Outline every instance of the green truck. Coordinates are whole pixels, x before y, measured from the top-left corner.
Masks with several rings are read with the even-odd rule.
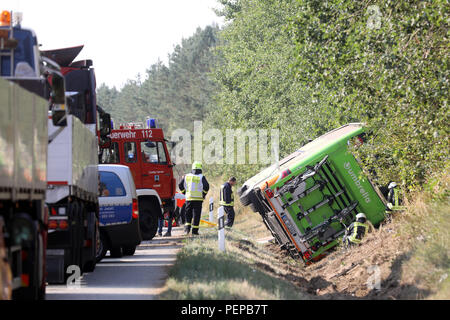
[[[302,147],[282,160],[265,169],[244,183],[238,191],[241,203],[261,215],[265,224],[281,247],[289,252],[294,259],[303,259],[307,264],[317,260],[325,255],[327,251],[338,244],[346,229],[355,219],[356,213],[363,212],[375,227],[385,219],[386,201],[380,191],[364,174],[358,162],[352,152],[352,148],[363,143],[364,127],[359,123],[351,123],[327,133]]]

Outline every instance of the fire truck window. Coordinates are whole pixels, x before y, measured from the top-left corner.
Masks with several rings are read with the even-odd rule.
[[[127,163],[135,163],[137,162],[136,151],[136,143],[134,142],[125,142],[124,145],[124,153],[125,159]]]
[[[108,164],[116,164],[120,163],[119,147],[117,142],[113,142],[110,149],[104,149],[102,156],[102,160],[101,163]]]
[[[158,146],[159,162],[161,164],[167,164],[167,161],[164,146],[162,142],[158,142]]]
[[[141,145],[142,159],[144,163],[158,163],[158,148],[156,143],[148,141],[149,142],[142,142]]]

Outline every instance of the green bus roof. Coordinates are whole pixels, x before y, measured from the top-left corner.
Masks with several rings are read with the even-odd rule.
[[[351,123],[333,130],[317,138],[283,159],[277,163],[273,164],[248,180],[245,184],[250,187],[255,187],[268,180],[273,176],[280,174],[287,169],[290,169],[292,173],[310,164],[311,160],[315,160],[319,156],[344,143],[346,144],[349,139],[364,132],[364,127],[362,123]],[[291,175],[284,178],[271,187],[272,188],[288,179]]]

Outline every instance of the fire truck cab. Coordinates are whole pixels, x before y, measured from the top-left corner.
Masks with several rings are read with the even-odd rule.
[[[116,164],[120,164],[128,166],[132,173],[137,190],[139,209],[139,216],[141,233],[144,240],[151,240],[155,235],[157,230],[158,218],[166,212],[174,211],[174,204],[173,200],[176,189],[176,181],[173,174],[173,169],[174,165],[171,161],[162,129],[157,127],[155,119],[147,118],[145,126],[143,123],[131,123],[119,125],[117,129],[113,129],[110,134],[111,142],[111,147],[104,150],[101,156],[101,163]]]

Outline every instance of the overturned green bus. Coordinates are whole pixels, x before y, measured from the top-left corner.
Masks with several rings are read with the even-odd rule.
[[[281,247],[289,252],[293,258],[302,259],[307,263],[320,259],[330,249],[338,244],[345,231],[345,228],[353,222],[357,213],[363,212],[371,223],[376,226],[385,218],[386,202],[379,190],[364,174],[349,145],[358,145],[363,143],[364,127],[359,123],[351,123],[327,133],[312,141],[282,160],[265,169],[244,183],[238,191],[241,203],[261,215],[265,224]]]

